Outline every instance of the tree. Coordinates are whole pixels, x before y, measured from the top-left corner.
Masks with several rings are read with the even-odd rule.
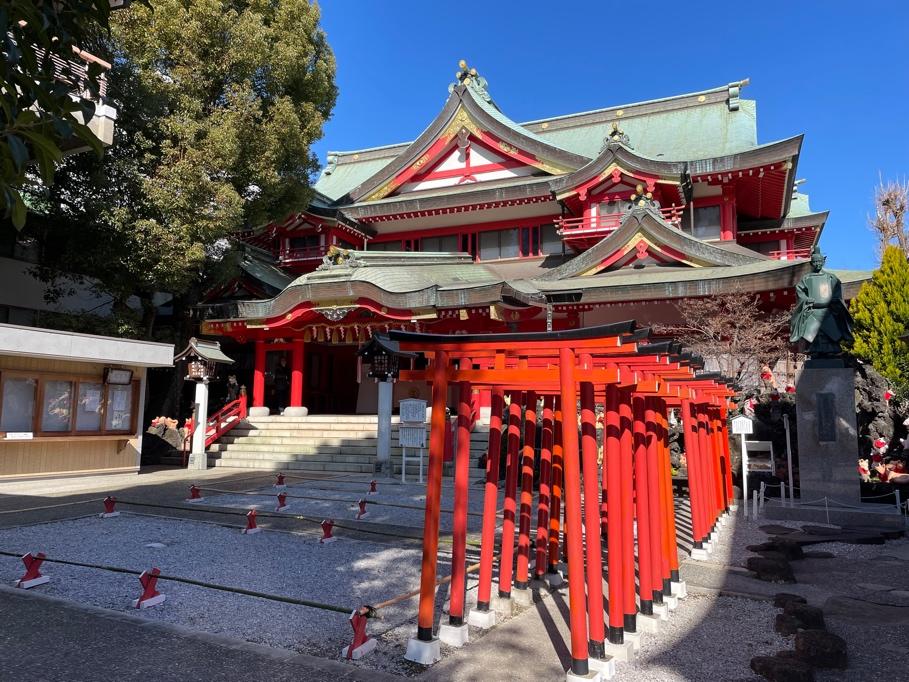
[[[98,51],[113,56],[109,93],[119,111],[116,140],[102,160],[74,157],[65,161],[55,187],[34,184],[32,201],[44,210],[33,231],[42,243],[44,279],[60,278],[60,272],[76,272],[98,281],[98,288],[112,296],[115,310],[128,317],[127,299],[134,294],[143,302],[143,318],[135,333],[152,336],[155,291],[173,295],[175,322],[184,328],[174,340],[180,343],[191,330],[188,315],[213,269],[222,265],[234,232],[284,217],[308,204],[310,178],[319,165],[309,146],[318,139],[335,102],[334,57],[319,26],[319,7],[303,0],[156,0],[152,8],[140,6],[113,18],[111,36],[99,36]]]
[[[905,221],[909,205],[909,182],[897,182],[881,183],[875,193],[876,214],[868,219],[872,229],[878,234],[882,252],[888,245],[895,244],[900,248],[906,257],[909,257],[909,231],[906,226]]]
[[[851,301],[850,310],[855,321],[853,353],[870,364],[897,387],[907,388],[907,371],[909,367],[909,346],[902,338],[909,329],[909,262],[901,247],[890,245],[885,247],[880,267],[873,273],[871,280],[863,283],[858,295]]]
[[[768,312],[760,307],[758,296],[745,292],[734,292],[727,294],[687,300],[676,304],[681,320],[678,324],[661,327],[658,331],[672,336],[687,346],[689,350],[703,357],[718,370],[744,387],[757,386],[761,368],[765,365],[773,366],[788,351],[788,340],[785,334],[789,319],[785,312]]]
[[[63,145],[74,137],[100,154],[100,143],[85,123],[93,117],[99,93],[101,68],[97,63],[76,62],[73,57],[88,37],[108,28],[110,0],[4,0],[0,5],[0,33],[3,37],[0,64],[0,211],[20,230],[25,223],[27,210],[20,191],[28,169],[35,164],[45,184],[53,183],[55,165],[63,158]]]

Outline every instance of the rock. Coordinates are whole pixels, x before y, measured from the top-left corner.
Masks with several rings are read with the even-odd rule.
[[[759,526],[759,529],[764,532],[771,535],[784,535],[796,532],[797,529],[791,528],[790,527],[772,524],[768,524]]]
[[[774,595],[774,606],[778,608],[784,608],[786,604],[791,602],[803,604],[807,604],[807,600],[802,596],[790,593],[781,592]]]
[[[803,558],[808,559],[830,559],[835,558],[835,554],[831,552],[818,550],[819,551],[811,551],[803,552]]]
[[[824,612],[819,608],[805,604],[794,602],[789,602],[784,607],[783,613],[796,619],[804,629],[825,629]]]
[[[783,553],[778,551],[762,550],[757,552],[760,556],[769,559],[777,560],[782,561],[788,561],[788,557]]]
[[[794,617],[783,613],[776,614],[774,628],[776,632],[783,636],[790,636],[795,634],[798,632],[800,625],[800,621]]]
[[[863,583],[856,583],[856,587],[864,591],[872,592],[889,591],[895,589],[893,586],[876,583]]]
[[[779,656],[758,656],[751,659],[750,666],[755,673],[772,682],[814,682],[814,676],[813,669],[797,657]]]
[[[757,553],[767,551],[777,551],[777,546],[775,542],[770,541],[755,545],[750,545],[746,547],[747,551]]]
[[[802,660],[813,666],[821,668],[828,668],[845,669],[848,664],[847,646],[845,640],[835,634],[822,630],[804,630],[795,635],[795,651]]]
[[[824,526],[806,525],[802,525],[802,532],[812,535],[831,536],[840,535],[844,533],[843,529],[839,528],[832,528]]]
[[[788,561],[777,559],[770,559],[762,557],[748,557],[746,564],[746,568],[756,574],[755,577],[760,580],[771,582],[786,583],[795,583],[796,581],[791,566]]]

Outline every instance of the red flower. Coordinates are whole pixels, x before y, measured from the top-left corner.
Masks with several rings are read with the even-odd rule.
[[[873,454],[871,458],[873,462],[878,463],[882,462],[883,458],[882,455],[876,453],[874,454]]]

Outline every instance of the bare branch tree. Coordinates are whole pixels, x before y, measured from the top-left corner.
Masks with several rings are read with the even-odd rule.
[[[876,211],[874,216],[869,216],[869,223],[872,230],[878,234],[881,253],[888,244],[896,244],[909,258],[909,231],[906,226],[905,220],[909,209],[909,181],[892,181],[885,184],[882,179],[875,192],[875,203]]]
[[[681,323],[659,327],[659,333],[671,335],[686,345],[692,351],[704,357],[708,364],[745,387],[757,386],[762,365],[772,366],[787,353],[788,346],[787,331],[789,315],[785,312],[768,312],[760,307],[758,296],[745,292],[734,292],[717,296],[686,300],[676,305],[681,317]]]

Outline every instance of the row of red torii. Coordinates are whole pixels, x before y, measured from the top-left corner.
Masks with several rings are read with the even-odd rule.
[[[694,548],[703,552],[733,500],[726,413],[734,393],[727,378],[698,371],[703,364],[673,341],[651,342],[649,328],[638,329],[633,321],[568,331],[460,336],[391,332],[388,340],[402,352],[417,352],[426,359],[425,368],[401,370],[399,380],[432,383],[432,406],[420,597],[417,636],[408,643],[407,659],[431,664],[440,658],[439,641],[434,632],[440,505],[448,389],[458,386],[458,434],[454,468],[453,533],[449,617],[441,627],[466,642],[466,561],[471,393],[475,387],[492,391],[477,604],[469,619],[472,625],[494,626],[496,609],[510,608],[512,596],[527,597],[531,579],[542,580],[557,573],[561,557],[567,557],[571,651],[570,679],[597,679],[611,652],[628,652],[639,614],[650,617],[681,586],[668,438],[670,410],[679,410],[684,426]],[[507,429],[501,540],[497,553],[495,543],[502,430]],[[542,400],[536,528],[532,534],[538,397]],[[596,403],[605,406],[602,469],[598,462]],[[604,618],[604,568],[608,587],[608,619]],[[497,595],[493,597],[493,571],[498,563]],[[602,560],[602,537],[607,543],[606,566]]]

